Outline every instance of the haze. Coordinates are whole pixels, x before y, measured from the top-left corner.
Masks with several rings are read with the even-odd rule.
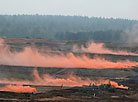
[[[91,17],[93,16],[98,17],[102,17],[111,18],[109,17],[118,18],[136,19],[138,19],[138,13],[137,15],[138,4],[138,0],[0,0],[0,14],[33,14],[52,15],[72,15],[87,16]]]

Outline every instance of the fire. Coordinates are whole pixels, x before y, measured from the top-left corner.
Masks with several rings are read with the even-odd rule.
[[[28,93],[37,92],[37,90],[36,89],[29,86],[13,85],[7,85],[4,87],[0,87],[0,91],[4,91],[13,92],[24,93]]]

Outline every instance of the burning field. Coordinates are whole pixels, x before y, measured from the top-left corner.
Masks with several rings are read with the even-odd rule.
[[[124,50],[120,50],[114,45],[101,43],[89,42],[85,42],[80,44],[80,42],[58,41],[52,41],[36,39],[10,39],[8,38],[4,39],[0,39],[0,96],[0,100],[12,102],[10,101],[17,101],[47,102],[81,102],[105,102],[109,101],[110,102],[114,101],[119,102],[134,102],[138,101],[138,95],[137,91],[138,89],[137,85],[138,81],[137,79],[138,75],[138,68],[137,70],[138,62],[138,56],[137,52],[130,49],[136,49],[137,47],[136,45],[134,48],[126,47],[125,46]],[[123,43],[122,46],[120,44],[120,48],[123,49],[124,45]]]

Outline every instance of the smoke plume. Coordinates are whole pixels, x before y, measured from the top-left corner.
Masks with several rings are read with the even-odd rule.
[[[126,30],[122,35],[122,40],[129,44],[136,43],[138,43],[138,24],[136,24],[131,28],[133,29]]]
[[[137,62],[133,61],[125,60],[127,61],[120,61],[114,62],[106,60],[103,58],[96,57],[92,59],[89,57],[84,55],[76,56],[72,53],[64,54],[62,53],[58,54],[40,53],[36,48],[32,48],[28,47],[24,48],[24,50],[19,52],[16,51],[12,52],[10,51],[10,47],[8,45],[4,44],[4,42],[1,38],[0,43],[0,64],[9,65],[27,66],[44,67],[50,67],[67,68],[95,68],[99,69],[108,68],[132,68],[133,66],[137,66],[138,64]]]
[[[2,79],[1,78],[0,83],[5,84],[10,84],[25,85],[38,85],[43,86],[41,85],[46,86],[62,86],[60,85],[71,87],[78,86],[82,87],[84,85],[90,85],[90,83],[98,86],[100,85],[107,84],[111,84],[111,86],[115,88],[120,88],[127,89],[129,88],[122,85],[120,87],[116,82],[108,80],[98,79],[100,80],[92,80],[88,78],[85,78],[85,80],[80,77],[77,76],[72,74],[68,75],[67,78],[56,78],[47,74],[40,75],[42,76],[40,78],[40,76],[37,70],[38,69],[35,69],[32,74],[34,77],[33,81],[26,80],[10,79],[11,80],[6,79]],[[23,88],[27,88],[29,87],[25,87]],[[22,91],[21,89],[20,93]],[[16,86],[15,87],[16,89]],[[21,88],[22,90],[22,87]]]
[[[0,87],[0,91],[5,91],[12,92],[25,93],[29,93],[36,92],[38,91],[34,88],[29,87],[31,86],[27,86],[15,85],[7,85],[4,87]]]
[[[85,48],[82,44],[81,48],[80,48],[76,45],[73,46],[73,51],[76,52],[82,52],[93,53],[102,54],[106,54],[121,55],[129,55],[138,56],[138,54],[125,51],[114,51],[110,49],[106,48],[104,43],[98,43],[92,42],[88,42]]]
[[[124,89],[128,89],[128,87],[127,86],[119,85],[117,85],[119,84],[113,81],[110,82],[110,83],[112,87],[117,88]]]

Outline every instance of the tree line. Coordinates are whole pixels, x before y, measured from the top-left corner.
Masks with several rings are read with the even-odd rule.
[[[54,39],[61,40],[107,40],[112,41],[112,40],[116,41],[116,40],[120,39],[120,33],[121,35],[123,31],[127,29],[131,29],[131,28],[133,25],[138,23],[138,21],[134,20],[122,19],[104,18],[96,17],[92,17],[72,16],[68,16],[54,15],[56,16],[48,15],[0,15],[0,36],[3,37],[13,37],[36,38]]]

